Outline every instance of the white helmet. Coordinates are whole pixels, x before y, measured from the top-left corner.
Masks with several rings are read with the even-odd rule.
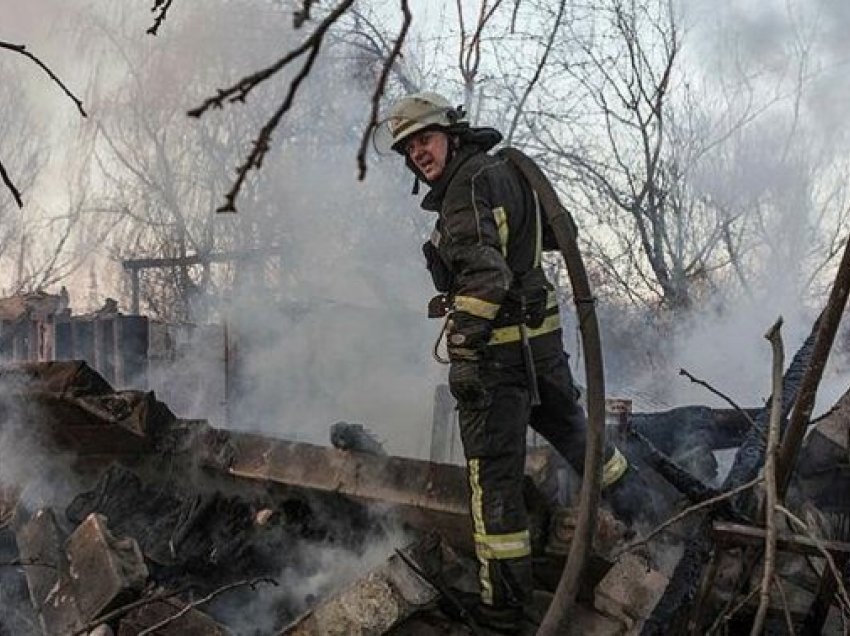
[[[453,107],[449,101],[441,95],[433,92],[422,92],[409,95],[402,98],[394,104],[385,120],[392,138],[391,147],[404,155],[403,142],[414,134],[427,128],[441,128],[450,130],[460,123],[466,124],[465,119],[465,114],[462,107]]]

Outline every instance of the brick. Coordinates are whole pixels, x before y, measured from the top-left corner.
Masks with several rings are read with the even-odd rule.
[[[632,628],[638,622],[648,618],[667,586],[668,580],[666,576],[650,568],[642,558],[627,553],[618,560],[596,587],[594,602],[595,608],[601,612],[618,619],[626,626]]]
[[[175,615],[183,609],[186,604],[178,599],[172,598],[157,601],[140,607],[127,614],[120,622],[118,630],[118,636],[134,636],[140,632]],[[227,629],[199,610],[192,608],[173,622],[156,631],[157,636],[226,636],[231,633]]]
[[[386,633],[400,624],[417,611],[431,604],[437,597],[437,592],[409,568],[399,556],[394,554],[384,564],[325,600],[283,630],[280,635],[297,636],[375,636]],[[426,553],[432,555],[438,552],[439,545],[434,545],[435,537],[430,536],[404,550],[422,565]],[[429,564],[423,567],[427,571],[432,570]]]
[[[87,622],[134,598],[143,587],[148,577],[148,570],[137,542],[131,537],[116,538],[108,530],[105,516],[94,513],[88,516],[77,528],[66,543],[66,551],[69,559],[71,580],[82,619]]]

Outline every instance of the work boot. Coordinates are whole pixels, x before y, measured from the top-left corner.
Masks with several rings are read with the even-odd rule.
[[[517,635],[523,633],[524,621],[524,615],[522,607],[516,606],[512,606],[496,607],[480,603],[472,611],[472,616],[477,625],[497,634],[506,634]]]
[[[480,627],[485,633],[504,634],[521,634],[523,629],[523,608],[518,606],[496,607],[482,603],[480,599],[480,594],[451,590],[451,599],[443,595],[439,602],[439,607],[446,615],[455,620],[468,623],[473,622],[476,627]]]

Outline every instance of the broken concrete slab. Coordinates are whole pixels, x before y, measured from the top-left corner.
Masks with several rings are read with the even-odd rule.
[[[667,587],[668,579],[661,573],[650,568],[645,560],[633,554],[625,554],[620,558],[597,586],[595,591],[594,606],[597,610],[620,621],[628,628],[633,628],[639,622],[648,618]]]
[[[280,636],[377,636],[385,634],[418,611],[434,602],[438,597],[438,591],[411,568],[399,554],[391,555],[384,565],[370,572],[338,593],[327,599],[299,618],[281,632]],[[442,566],[434,561],[442,558],[442,548],[437,535],[431,535],[405,549],[405,554],[424,572],[433,572]]]
[[[83,623],[76,602],[76,598],[69,575],[68,563],[63,548],[65,537],[58,525],[51,509],[41,509],[33,517],[19,528],[16,534],[19,557],[25,569],[32,605],[36,612],[43,632],[49,636],[70,634],[82,627]]]
[[[143,589],[149,575],[148,569],[136,540],[130,537],[117,538],[108,530],[106,517],[98,514],[91,514],[77,528],[66,543],[70,575],[79,611],[84,621],[88,622],[132,599]]]
[[[25,568],[29,590],[33,605],[37,609],[41,607],[51,590],[57,583],[60,572],[67,569],[67,562],[62,548],[65,537],[58,525],[52,509],[39,509],[32,518],[19,529],[16,535],[19,557]]]
[[[202,612],[194,608],[186,609],[187,604],[179,599],[173,598],[157,600],[133,610],[121,619],[118,628],[118,636],[135,636],[142,631],[167,620],[182,612],[179,618],[156,630],[157,636],[227,636],[232,633],[225,627]]]

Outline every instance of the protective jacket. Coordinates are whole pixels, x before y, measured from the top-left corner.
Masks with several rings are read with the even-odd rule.
[[[558,308],[552,285],[547,280],[540,265],[546,228],[536,196],[523,177],[506,158],[486,152],[501,139],[499,133],[491,129],[473,129],[472,138],[455,151],[443,174],[423,200],[422,207],[439,213],[430,241],[423,247],[436,289],[449,295],[454,312],[464,316],[454,327],[455,335],[471,348],[520,343],[519,324],[525,323],[535,357],[547,358],[562,350]],[[517,346],[488,348],[495,355],[509,359],[521,355]]]

